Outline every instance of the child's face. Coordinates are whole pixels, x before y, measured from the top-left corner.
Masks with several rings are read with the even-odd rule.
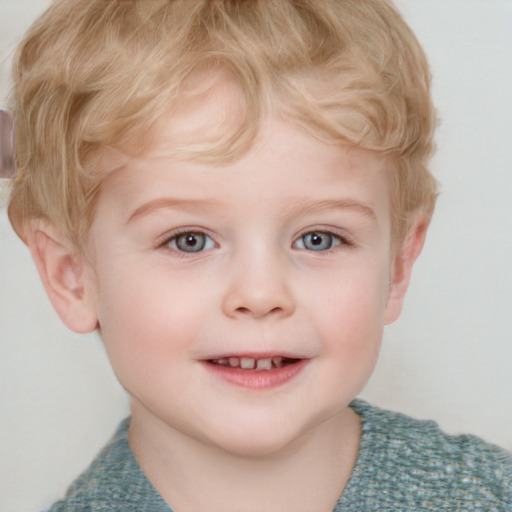
[[[271,119],[264,126],[263,135],[248,154],[234,164],[217,166],[175,159],[163,150],[150,153],[107,178],[102,188],[91,233],[93,303],[104,342],[118,379],[133,398],[133,417],[140,422],[161,422],[190,437],[235,453],[253,454],[274,452],[347,412],[346,407],[368,381],[376,362],[384,323],[394,320],[398,313],[393,301],[388,301],[392,272],[389,185],[382,160],[376,156],[324,143],[282,121]],[[182,118],[179,129],[189,130],[198,118]],[[261,369],[241,369],[238,365],[258,365]],[[175,124],[160,134],[177,133]]]

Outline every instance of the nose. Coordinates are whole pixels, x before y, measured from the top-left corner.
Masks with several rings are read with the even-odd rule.
[[[252,318],[259,319],[267,317],[285,318],[293,314],[295,307],[295,302],[288,277],[288,271],[286,263],[278,255],[274,255],[267,252],[260,251],[247,257],[241,257],[231,267],[231,278],[223,299],[223,310],[226,315],[232,318]]]

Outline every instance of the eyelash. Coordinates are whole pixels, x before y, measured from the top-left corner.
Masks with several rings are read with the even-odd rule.
[[[217,247],[217,245],[211,236],[207,234],[204,230],[192,228],[171,233],[165,236],[163,240],[158,242],[156,246],[168,249],[181,257],[185,257],[205,252]],[[341,235],[328,230],[319,229],[313,230],[305,232],[294,240],[292,244],[293,249],[327,254],[340,248],[345,247],[353,247],[354,243],[346,236]],[[204,243],[196,250],[187,251],[180,248],[179,243],[180,238],[185,236],[187,234],[190,238],[205,237]],[[312,243],[318,247],[322,245],[322,240],[316,239],[319,243],[315,242],[315,237],[323,238],[327,237],[329,247],[316,249],[307,247],[307,245]],[[194,246],[190,244],[189,247],[193,250]]]
[[[186,257],[189,255],[195,255],[212,249],[218,247],[215,242],[204,230],[191,228],[193,229],[186,229],[168,234],[160,241],[156,243],[157,248],[163,248],[171,251],[181,257]],[[189,235],[191,237],[205,237],[205,241],[203,246],[197,250],[186,251],[179,248],[178,244],[179,238]],[[191,245],[189,247],[193,248]],[[171,245],[174,244],[174,247]]]
[[[297,238],[292,245],[292,247],[301,250],[305,250],[309,252],[317,252],[325,254],[331,253],[331,252],[344,247],[353,247],[354,243],[347,237],[329,230],[323,229],[313,229],[304,233]],[[310,237],[310,242],[314,242],[314,237],[328,237],[328,241],[330,242],[330,246],[326,248],[317,250],[306,247],[306,241],[307,237]],[[302,244],[302,247],[297,247],[297,244]],[[317,246],[321,246],[321,243],[318,243]]]

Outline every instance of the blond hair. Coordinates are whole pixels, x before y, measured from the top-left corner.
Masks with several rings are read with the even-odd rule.
[[[191,79],[205,69],[224,69],[241,90],[245,114],[236,129],[229,129],[222,137],[182,148],[190,157],[221,161],[235,158],[248,148],[271,101],[277,102],[284,113],[317,135],[383,154],[387,161],[394,184],[392,197],[394,236],[401,241],[406,234],[409,220],[419,212],[429,218],[433,210],[437,186],[427,167],[433,148],[433,135],[436,119],[430,96],[430,74],[424,53],[414,35],[389,0],[61,0],[54,3],[32,27],[19,47],[15,63],[11,108],[17,120],[16,151],[20,172],[13,184],[8,215],[21,237],[28,222],[36,217],[46,219],[78,245],[84,241],[93,218],[95,200],[107,169],[98,169],[99,158],[107,149],[146,148],[154,125],[186,96],[192,94]]]

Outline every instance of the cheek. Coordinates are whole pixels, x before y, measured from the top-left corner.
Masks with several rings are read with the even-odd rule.
[[[118,378],[123,382],[123,376],[132,374],[135,367],[138,377],[150,377],[159,365],[169,366],[190,346],[191,340],[195,337],[198,324],[200,301],[176,282],[167,282],[159,272],[149,272],[139,273],[118,269],[105,275],[98,298],[98,314],[100,327],[105,347]]]
[[[363,270],[357,273],[354,271],[330,280],[324,288],[324,294],[317,293],[311,294],[309,310],[313,312],[317,329],[321,337],[333,352],[342,352],[344,361],[348,358],[354,362],[359,358],[374,357],[378,353],[384,325],[383,318],[385,308],[386,290],[385,272],[368,273]]]
[[[352,398],[360,393],[366,385],[372,374],[378,359],[383,333],[383,302],[378,294],[379,288],[374,288],[374,295],[367,294],[360,281],[358,285],[337,296],[336,305],[329,309],[328,318],[325,318],[323,336],[329,341],[326,345],[325,372],[326,376],[330,375],[331,381],[336,389],[345,389],[345,394]]]

